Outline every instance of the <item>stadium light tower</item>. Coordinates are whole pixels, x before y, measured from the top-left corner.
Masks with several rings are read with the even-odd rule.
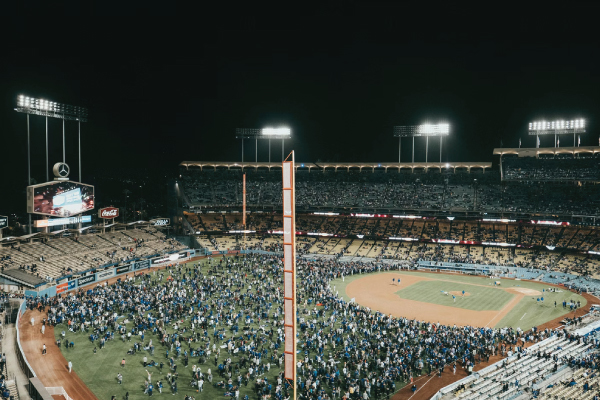
[[[585,119],[576,119],[567,121],[563,120],[530,122],[528,128],[529,135],[536,135],[536,148],[539,148],[540,141],[539,140],[539,135],[543,135],[554,134],[555,140],[555,147],[557,147],[559,142],[558,135],[563,134],[573,134],[573,147],[576,147],[576,135],[582,133],[586,132]]]
[[[255,139],[255,162],[258,162],[257,154],[258,144],[258,140],[268,140],[269,144],[269,163],[271,160],[271,139],[281,139],[282,149],[282,161],[284,158],[284,141],[291,138],[291,129],[287,127],[280,127],[276,128],[270,127],[266,127],[261,129],[247,128],[236,128],[236,138],[242,140],[242,162],[244,162],[244,139]]]
[[[421,125],[401,126],[394,126],[394,136],[399,138],[399,164],[401,161],[400,155],[401,145],[401,138],[406,137],[412,137],[412,161],[414,164],[414,138],[423,136],[426,137],[426,147],[425,162],[428,162],[428,144],[430,136],[440,136],[440,162],[442,162],[442,156],[443,136],[448,136],[450,132],[450,123],[440,123],[434,124],[426,123]]]
[[[23,95],[19,95],[17,99],[17,106],[14,110],[18,112],[27,114],[27,136],[28,158],[28,185],[31,185],[30,148],[30,132],[29,115],[37,115],[46,117],[46,180],[49,181],[48,137],[48,117],[62,119],[63,121],[63,162],[66,162],[65,129],[65,120],[71,120],[78,121],[79,172],[79,181],[81,184],[81,141],[80,137],[81,131],[81,122],[87,122],[88,112],[86,108],[59,103],[41,99],[34,98]],[[29,214],[29,232],[31,235],[31,214]]]

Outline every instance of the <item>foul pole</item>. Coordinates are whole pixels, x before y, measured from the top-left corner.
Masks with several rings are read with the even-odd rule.
[[[243,239],[244,243],[244,250],[246,250],[246,232],[247,228],[246,227],[246,175],[244,172],[243,177],[243,222],[242,220],[244,233]],[[244,254],[244,258],[246,256],[245,252]]]
[[[243,177],[243,225],[245,231],[246,229],[246,175],[244,172]]]
[[[282,163],[283,211],[283,226],[284,274],[284,316],[285,342],[284,351],[285,367],[284,376],[287,381],[291,381],[293,392],[292,400],[297,400],[296,386],[296,271],[295,222],[295,166],[294,151],[292,151]]]

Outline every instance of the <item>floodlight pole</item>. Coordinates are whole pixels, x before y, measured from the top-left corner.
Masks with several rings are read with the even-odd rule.
[[[574,138],[573,147],[576,147],[576,133],[574,133]]]
[[[555,135],[555,146],[554,146],[556,149],[557,145],[557,134],[555,133],[554,137]]]
[[[413,135],[412,140],[412,163],[416,162],[414,160],[414,150],[415,142],[415,138]]]
[[[443,137],[444,136],[440,136],[440,164],[442,161],[442,149],[443,141],[442,143]]]
[[[66,163],[66,155],[65,138],[65,121],[63,118],[63,163]]]
[[[255,139],[255,162],[257,162],[257,145],[258,141],[256,137]]]
[[[269,164],[271,161],[271,152],[270,154],[271,148],[271,139],[268,139],[268,150],[269,154],[268,158]]]
[[[282,162],[284,159],[284,140],[286,140],[282,138]]]
[[[401,138],[399,135],[399,163],[401,163]]]
[[[28,167],[28,179],[27,186],[31,186],[31,178],[30,157],[30,127],[29,114],[27,114],[27,137]],[[31,234],[32,232],[32,224],[31,213],[28,213],[28,217],[29,221],[28,226],[28,233]]]
[[[243,136],[241,142],[242,140],[242,164],[244,161],[244,139]]]
[[[81,165],[82,161],[81,156],[81,136],[80,138],[81,130],[81,121],[78,121],[78,137],[79,157],[79,182],[82,183],[82,178]]]
[[[427,164],[428,160],[428,140],[429,136],[426,136],[426,156],[425,161]]]

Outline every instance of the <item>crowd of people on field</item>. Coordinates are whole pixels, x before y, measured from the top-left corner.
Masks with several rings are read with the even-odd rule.
[[[160,379],[152,379],[150,372],[146,381],[146,393],[162,389],[163,382],[174,393],[205,389],[205,385],[212,385],[225,396],[248,399],[253,396],[240,397],[250,387],[255,398],[280,400],[289,398],[290,386],[283,377],[283,344],[285,339],[283,325],[282,261],[279,257],[264,255],[249,255],[212,260],[207,267],[177,265],[162,271],[127,276],[111,285],[101,284],[90,290],[81,290],[62,297],[28,299],[29,306],[48,310],[47,323],[63,326],[63,342],[71,343],[73,335],[86,335],[95,351],[101,351],[115,340],[131,342],[130,349],[122,358],[143,352],[145,368],[157,368]],[[298,286],[298,388],[302,399],[384,399],[420,374],[448,373],[456,366],[471,371],[474,364],[483,361],[496,354],[505,355],[520,351],[524,343],[541,340],[553,333],[549,330],[524,332],[511,328],[499,329],[451,326],[384,315],[339,297],[336,288],[329,285],[330,280],[392,268],[378,263],[344,263],[333,260],[298,260],[298,280],[304,283]],[[179,373],[191,364],[191,382],[179,382]],[[156,352],[164,353],[168,363],[154,361]]]

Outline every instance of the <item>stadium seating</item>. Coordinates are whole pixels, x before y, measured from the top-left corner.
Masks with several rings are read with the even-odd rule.
[[[296,175],[296,186],[297,210],[320,208],[353,208],[368,210],[456,211],[501,212],[527,214],[569,214],[600,215],[600,186],[591,184],[574,185],[571,181],[579,176],[568,170],[563,174],[535,185],[516,179],[502,183],[499,172],[467,173],[446,171],[442,173],[365,172],[339,170],[335,172],[327,171],[299,171]],[[238,170],[192,170],[182,169],[182,181],[187,207],[210,206],[225,208],[242,206],[241,190],[242,172]],[[266,207],[281,207],[281,171],[256,171],[247,168],[247,202],[249,206]],[[594,166],[579,169],[586,172],[582,179],[591,179],[600,160],[596,158],[590,161]]]
[[[133,229],[97,234],[83,234],[78,236],[59,238],[44,238],[27,243],[18,243],[5,247],[0,247],[0,264],[2,271],[14,269],[18,269],[28,272],[45,280],[51,282],[63,276],[79,273],[113,263],[117,263],[135,258],[145,257],[185,248],[182,244],[172,239],[166,239],[165,235],[152,228]]]
[[[576,359],[583,357],[591,350],[592,345],[575,340],[570,340],[553,336],[530,347],[525,356],[512,356],[502,361],[475,373],[460,381],[466,389],[458,389],[449,394],[444,398],[451,399],[457,398],[462,400],[471,399],[509,399],[523,393],[523,388],[529,388],[536,382],[542,382],[563,369],[567,367],[567,358]],[[576,388],[562,385],[557,385],[552,389],[544,392],[543,398],[553,399],[574,398],[580,399],[585,397],[577,397],[582,395],[582,384]],[[585,371],[580,371],[575,374],[576,378],[581,376]],[[548,354],[548,356],[538,356],[538,351],[541,355]],[[554,357],[559,361],[554,361]]]
[[[571,156],[562,156],[546,158],[542,155],[540,158],[530,157],[505,157],[502,164],[503,172],[503,179],[508,180],[547,181],[589,180],[598,181],[600,178],[600,158],[596,157],[578,158],[574,158]]]

